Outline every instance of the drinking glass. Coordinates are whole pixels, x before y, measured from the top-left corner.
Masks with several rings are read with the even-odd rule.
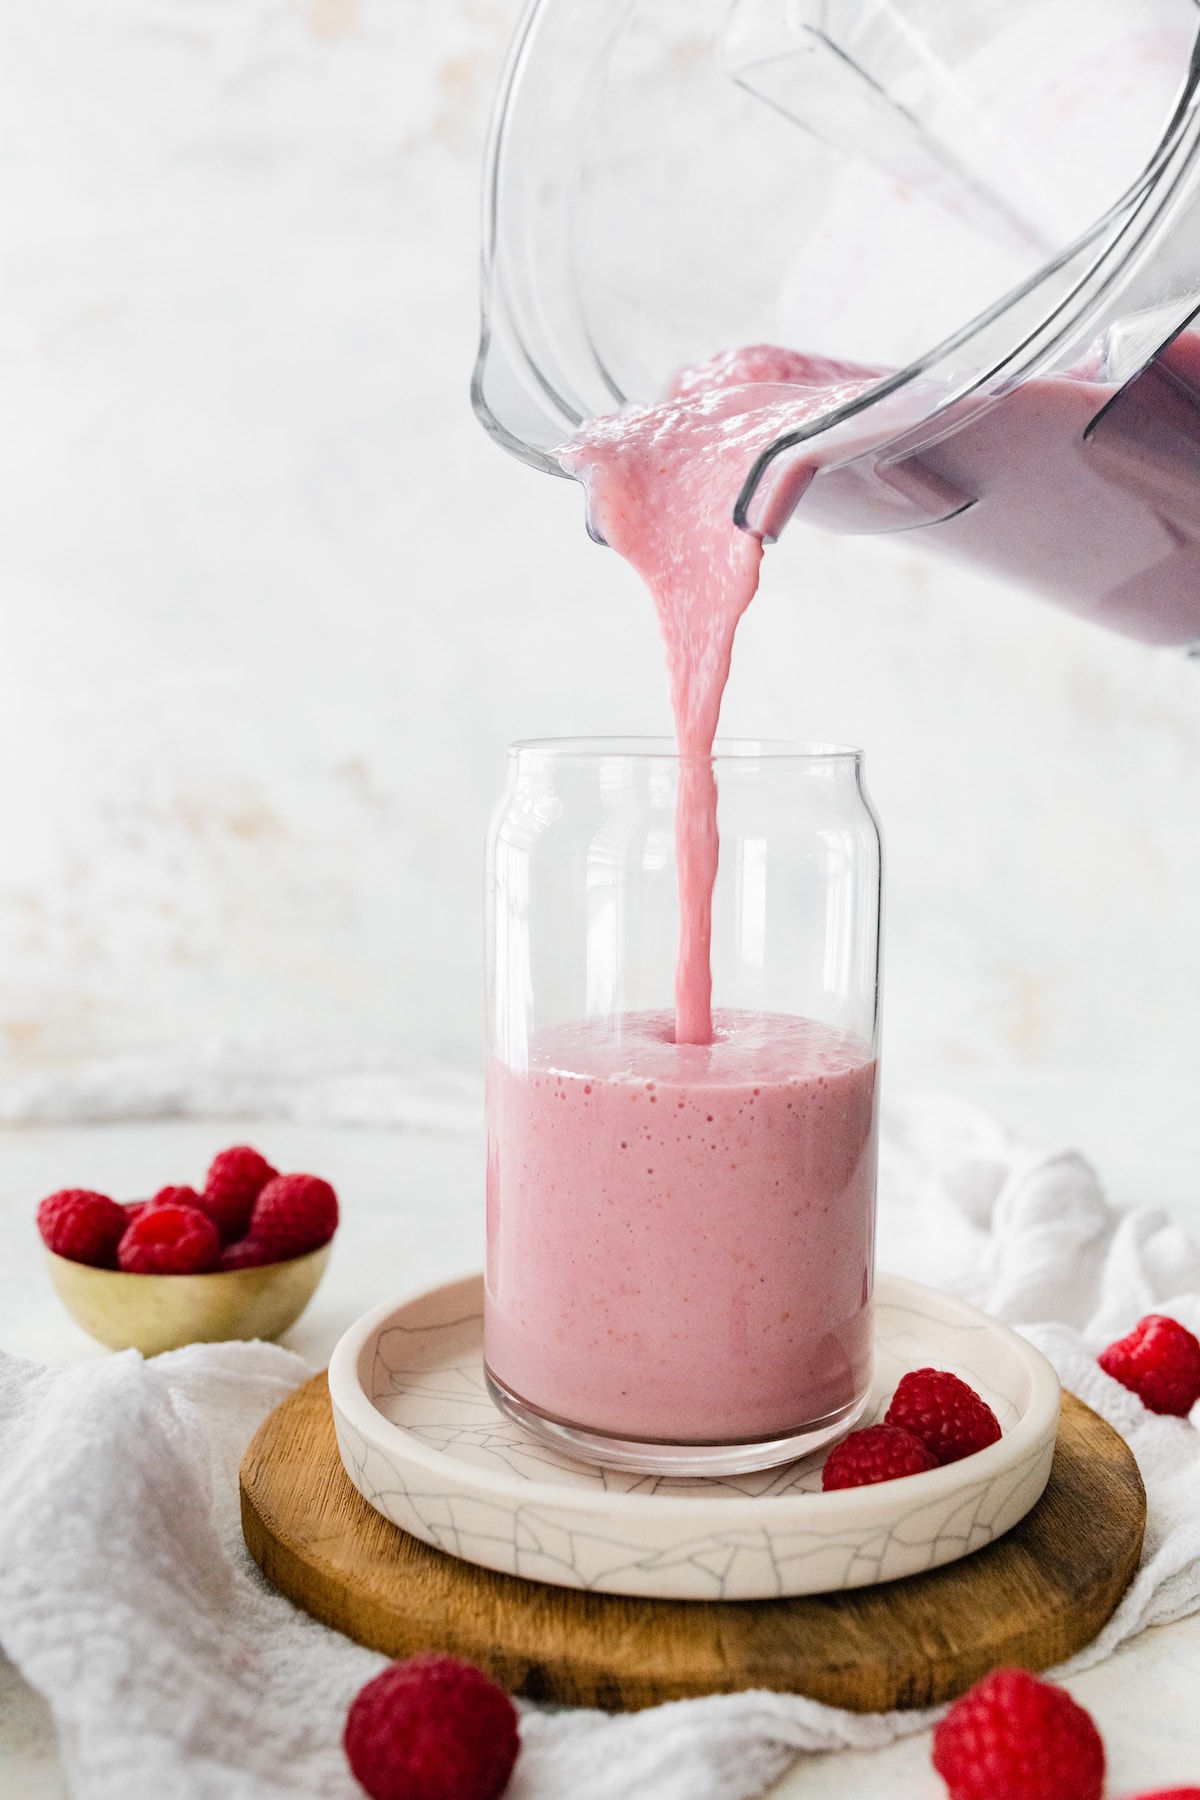
[[[881,841],[856,749],[825,745],[719,740],[707,771],[716,784],[720,852],[711,913],[712,1042],[675,1042],[674,977],[679,927],[675,817],[682,763],[669,740],[595,739],[518,743],[510,748],[506,791],[492,825],[488,861],[487,1264],[484,1359],[494,1401],[532,1434],[595,1463],[680,1476],[767,1468],[818,1448],[848,1430],[866,1406],[872,1371],[871,1305],[877,1150]]]

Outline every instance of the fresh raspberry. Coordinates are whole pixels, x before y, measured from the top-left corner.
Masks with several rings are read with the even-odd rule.
[[[938,1466],[934,1454],[909,1431],[889,1424],[881,1424],[852,1432],[832,1449],[821,1473],[824,1491],[870,1485],[930,1470]]]
[[[507,1694],[477,1668],[440,1654],[424,1654],[390,1666],[362,1689],[350,1707],[343,1742],[352,1772],[373,1800],[495,1800],[507,1785],[519,1748],[516,1712]]]
[[[222,1250],[220,1266],[222,1270],[238,1269],[262,1266],[281,1260],[274,1251],[248,1235],[228,1245]]]
[[[223,1150],[212,1160],[199,1204],[217,1226],[223,1242],[227,1244],[243,1236],[248,1230],[254,1202],[265,1185],[277,1175],[277,1171],[253,1148],[239,1145]]]
[[[119,1266],[123,1271],[141,1274],[186,1274],[211,1272],[220,1262],[220,1244],[216,1227],[207,1216],[192,1206],[167,1202],[160,1203],[157,1199],[129,1223],[121,1240],[118,1253]]]
[[[1200,1342],[1188,1329],[1170,1317],[1152,1314],[1143,1318],[1130,1334],[1107,1347],[1098,1357],[1099,1366],[1125,1387],[1137,1394],[1147,1408],[1157,1413],[1186,1417],[1200,1398]]]
[[[884,1419],[887,1424],[904,1428],[922,1441],[942,1466],[975,1453],[1000,1439],[1002,1433],[994,1412],[970,1386],[951,1372],[923,1367],[902,1376]]]
[[[200,1195],[191,1186],[169,1185],[158,1190],[147,1204],[154,1207],[161,1205],[184,1206],[203,1211]]]
[[[932,1764],[948,1786],[950,1800],[1101,1800],[1106,1761],[1102,1741],[1090,1716],[1064,1690],[1040,1681],[1021,1669],[995,1670],[955,1703],[935,1729]]]
[[[41,1201],[37,1210],[37,1226],[43,1241],[52,1252],[69,1260],[97,1267],[112,1268],[117,1267],[117,1247],[129,1221],[125,1209],[107,1196],[90,1190],[69,1189],[54,1193]]]
[[[254,1202],[249,1235],[271,1251],[271,1260],[286,1260],[316,1249],[331,1238],[338,1223],[338,1204],[334,1190],[328,1182],[312,1175],[290,1174],[275,1177],[266,1184]]]

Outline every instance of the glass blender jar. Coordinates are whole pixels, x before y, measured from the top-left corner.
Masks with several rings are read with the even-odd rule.
[[[864,393],[778,434],[751,462],[731,503],[739,526],[773,540],[793,515],[843,533],[917,530],[927,546],[982,563],[1101,623],[1151,643],[1200,641],[1200,332],[1200,192],[1197,9],[1190,0],[532,0],[517,34],[495,114],[485,185],[482,339],[472,387],[476,413],[499,443],[535,467],[562,475],[556,451],[586,419],[660,399],[675,372],[729,349],[766,343],[854,362],[874,377]]]

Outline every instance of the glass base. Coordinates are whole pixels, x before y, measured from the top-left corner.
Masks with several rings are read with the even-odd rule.
[[[543,1412],[505,1387],[485,1363],[485,1374],[490,1397],[503,1414],[536,1439],[579,1460],[636,1473],[673,1477],[719,1477],[768,1469],[810,1455],[845,1435],[859,1421],[870,1399],[869,1390],[850,1404],[781,1436],[740,1442],[675,1442],[621,1437],[575,1425]]]

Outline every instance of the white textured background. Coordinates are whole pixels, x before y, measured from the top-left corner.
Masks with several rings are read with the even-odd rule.
[[[251,1069],[479,1060],[480,842],[512,735],[667,728],[665,684],[648,601],[627,571],[585,538],[579,494],[506,460],[471,418],[466,391],[475,338],[478,162],[486,110],[517,0],[8,0],[0,30],[0,1074],[40,1079],[123,1054]],[[798,529],[769,557],[763,592],[744,627],[724,724],[745,733],[825,736],[861,742],[891,851],[886,1043],[893,1083],[1096,1073],[1187,1096],[1200,1076],[1200,665],[1106,636],[1019,594],[919,557],[910,544],[823,539]]]

